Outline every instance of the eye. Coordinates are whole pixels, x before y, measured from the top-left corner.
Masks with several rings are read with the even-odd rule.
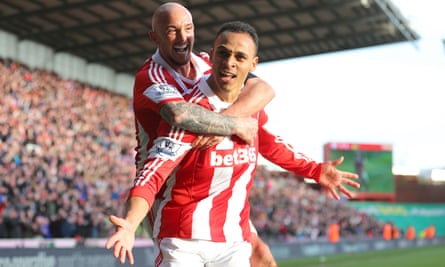
[[[243,54],[236,54],[236,56],[235,56],[238,61],[243,61],[247,60],[247,55]]]
[[[189,26],[185,26],[187,27],[185,28],[187,32],[193,32],[194,27],[192,26],[194,25],[187,25]]]
[[[230,53],[228,51],[224,50],[220,49],[222,50],[218,50],[217,53],[218,56],[224,58],[226,58],[230,56]]]
[[[176,29],[174,28],[169,28],[166,30],[166,34],[169,36],[175,35],[176,33]]]

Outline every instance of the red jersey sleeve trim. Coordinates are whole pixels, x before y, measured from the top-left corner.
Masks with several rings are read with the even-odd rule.
[[[273,163],[283,168],[300,176],[313,179],[318,182],[322,171],[322,163],[317,162],[303,153],[295,151],[291,144],[288,143],[280,137],[271,133],[263,127],[267,120],[267,116],[264,112],[260,115],[259,138],[259,151],[262,156]],[[261,116],[266,116],[262,118]]]

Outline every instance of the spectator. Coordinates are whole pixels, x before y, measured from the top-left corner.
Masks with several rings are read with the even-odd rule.
[[[414,240],[416,238],[416,234],[415,229],[413,225],[409,225],[411,226],[408,226],[406,233],[406,239],[409,240]]]
[[[332,243],[338,243],[340,239],[340,227],[338,223],[334,222],[330,224],[328,230],[328,241]]]
[[[3,216],[0,216],[0,239],[3,238],[8,238],[9,231],[8,230]]]
[[[383,226],[383,231],[382,236],[384,240],[391,240],[392,238],[392,226],[390,222],[386,222]]]
[[[436,233],[435,225],[433,224],[429,226],[425,229],[425,238],[428,239],[434,239],[435,237],[435,231]]]
[[[22,227],[19,215],[19,212],[15,209],[17,208],[11,208],[5,212],[4,222],[6,226],[6,228],[8,232],[8,238],[24,238],[23,234]]]

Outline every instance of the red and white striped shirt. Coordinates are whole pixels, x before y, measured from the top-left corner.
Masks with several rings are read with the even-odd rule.
[[[233,242],[247,240],[250,235],[249,218],[250,214],[249,199],[249,194],[257,164],[258,153],[262,154],[265,158],[283,167],[300,175],[317,179],[321,172],[321,165],[301,154],[295,152],[291,146],[266,130],[267,115],[263,110],[255,115],[259,123],[259,131],[254,146],[249,146],[237,137],[226,137],[223,142],[206,150],[197,150],[191,149],[191,142],[196,138],[194,134],[172,126],[161,119],[159,126],[159,131],[152,147],[149,151],[148,158],[138,175],[130,192],[130,196],[144,197],[152,208],[157,193],[161,192],[158,196],[155,219],[153,227],[153,237],[158,238],[171,237],[208,240],[218,242]],[[198,85],[184,95],[185,99],[217,112],[227,108],[230,104],[221,101],[208,86],[205,78],[202,78]]]
[[[136,73],[133,91],[133,105],[135,117],[136,135],[137,139],[136,156],[136,169],[140,170],[148,154],[148,149],[153,146],[153,141],[156,137],[158,126],[161,119],[159,112],[161,106],[169,102],[183,100],[183,94],[188,93],[204,74],[212,72],[208,54],[204,53],[192,54],[192,60],[196,73],[196,78],[191,80],[183,76],[170,67],[160,55],[158,49],[153,56],[148,59]]]

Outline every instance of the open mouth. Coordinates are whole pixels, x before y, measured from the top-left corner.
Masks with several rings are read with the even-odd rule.
[[[236,78],[236,75],[232,73],[225,71],[221,71],[220,73],[220,77],[225,80],[233,79]]]
[[[181,45],[177,45],[173,47],[175,51],[176,52],[181,54],[182,53],[187,53],[189,46],[188,44],[185,44]]]

